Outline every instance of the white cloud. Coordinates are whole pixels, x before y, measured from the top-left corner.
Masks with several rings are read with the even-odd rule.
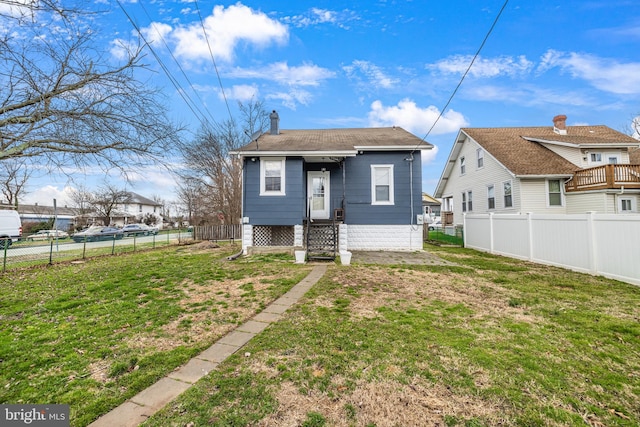
[[[567,53],[553,50],[549,50],[542,56],[539,71],[545,71],[556,66],[562,70],[570,73],[572,77],[585,80],[598,89],[617,94],[640,94],[640,62],[621,63],[613,59],[601,58],[594,55],[571,52]]]
[[[348,29],[347,23],[356,19],[358,19],[353,12],[347,9],[340,11],[336,11],[314,7],[310,9],[308,13],[304,14],[291,16],[283,18],[283,22],[287,22],[296,27],[306,27],[324,24],[331,24],[344,29]]]
[[[129,58],[134,51],[135,53],[138,48],[132,41],[128,41],[123,39],[116,39],[111,42],[110,52],[113,57],[119,60],[125,60]]]
[[[368,61],[358,60],[354,60],[351,65],[344,66],[343,69],[349,78],[360,79],[358,73],[364,74],[368,85],[372,85],[376,88],[380,88],[387,89],[391,88],[399,82],[399,80],[388,76],[383,72],[381,68]]]
[[[335,77],[335,73],[329,70],[313,64],[304,64],[300,66],[290,66],[285,62],[277,62],[261,68],[249,69],[236,68],[228,73],[231,77],[240,78],[256,79],[257,78],[274,81],[284,85],[293,86],[317,86],[324,80]]]
[[[487,58],[477,57],[467,75],[480,78],[490,78],[502,76],[513,76],[528,73],[533,67],[533,63],[523,55],[516,58],[509,56],[503,56],[495,58]],[[473,59],[473,55],[455,55],[439,61],[434,64],[429,64],[426,68],[438,71],[444,74],[448,74],[463,75],[467,70]]]
[[[266,97],[267,100],[277,100],[281,101],[283,105],[295,111],[298,104],[304,105],[308,105],[313,96],[309,92],[304,90],[295,89],[288,92],[279,92],[268,94]]]
[[[224,94],[228,99],[232,99],[237,100],[241,102],[246,102],[259,97],[259,90],[257,86],[253,85],[235,85],[228,89],[225,89]],[[219,89],[218,94],[220,99],[224,98],[222,93]]]
[[[176,44],[175,55],[190,60],[209,60],[212,51],[215,60],[230,61],[234,58],[234,51],[238,44],[242,42],[256,46],[263,47],[273,43],[285,43],[288,38],[288,30],[286,26],[262,13],[238,3],[225,8],[220,5],[215,6],[212,14],[204,19],[204,26],[206,30],[207,37],[204,36],[201,22],[193,23],[187,26],[181,26],[176,28],[171,35]]]
[[[141,29],[141,32],[145,39],[147,43],[158,45],[163,39],[166,42],[168,36],[171,32],[173,30],[171,26],[167,24],[154,22],[147,27]]]
[[[373,102],[368,117],[370,126],[398,126],[417,135],[426,134],[433,125],[439,115],[439,111],[437,107],[431,106],[424,108],[418,107],[415,102],[409,99],[403,99],[395,106],[385,106],[378,100]],[[440,117],[431,134],[441,134],[457,132],[462,127],[468,126],[469,124],[462,114],[452,110],[450,110]]]
[[[56,199],[57,206],[70,206],[72,202],[71,201],[70,195],[73,188],[68,186],[61,188],[57,186],[49,185],[45,185],[27,193],[24,198],[23,203],[26,204],[37,204],[45,206],[53,206],[53,199]]]
[[[508,85],[474,85],[469,87],[464,90],[464,96],[473,100],[488,101],[498,101],[513,104],[531,106],[536,106],[554,104],[565,106],[595,106],[599,104],[599,100],[590,98],[580,91],[561,89],[555,89],[541,88],[536,86],[523,84],[518,86]]]

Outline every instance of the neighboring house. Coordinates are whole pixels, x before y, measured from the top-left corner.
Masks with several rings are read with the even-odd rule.
[[[117,208],[129,216],[134,216],[139,220],[143,218],[146,214],[150,214],[156,217],[155,225],[162,225],[162,219],[161,213],[162,209],[162,204],[133,192],[128,192],[129,197],[128,202]]]
[[[539,213],[570,214],[591,211],[602,213],[621,213],[638,212],[640,197],[640,141],[602,125],[588,126],[566,126],[566,116],[560,115],[553,118],[554,126],[506,128],[462,128],[458,134],[436,189],[434,196],[442,199],[442,220],[447,225],[463,223],[463,213]]]
[[[234,153],[243,159],[243,248],[244,252],[275,246],[280,247],[306,249],[309,257],[333,257],[338,250],[418,250],[422,248],[422,227],[417,217],[422,216],[421,199],[421,150],[432,149],[431,145],[399,127],[379,128],[305,130],[279,130],[279,115],[274,111],[271,115],[271,129]]]
[[[439,221],[441,216],[441,202],[431,196],[427,193],[423,192],[422,195],[422,200],[423,212],[425,216],[425,222],[430,223]]]
[[[109,218],[109,224],[101,224],[105,221],[100,215],[94,212],[85,216],[83,223],[108,225],[121,227],[127,224],[141,222],[147,214],[153,215],[156,219],[153,225],[162,229],[163,219],[160,213],[163,205],[150,199],[133,192],[128,192],[128,199],[126,203],[118,204],[115,209],[111,211]]]
[[[23,224],[28,223],[37,223],[55,220],[52,228],[64,231],[69,231],[74,223],[74,219],[76,215],[76,211],[72,208],[56,206],[57,207],[35,204],[31,205],[23,204],[18,207],[19,214]]]

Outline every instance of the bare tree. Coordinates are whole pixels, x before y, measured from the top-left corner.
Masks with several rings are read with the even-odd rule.
[[[10,205],[11,203],[17,210],[19,203],[19,199],[26,191],[27,182],[31,176],[32,172],[26,165],[24,161],[20,159],[10,159],[5,161],[0,162],[0,190]]]
[[[226,223],[239,223],[241,215],[241,159],[228,154],[249,142],[251,136],[267,127],[268,119],[268,114],[261,101],[253,101],[247,104],[239,104],[242,117],[241,126],[237,125],[235,121],[230,120],[216,125],[212,128],[201,128],[193,141],[180,144],[180,149],[187,165],[188,172],[182,181],[188,182],[189,195],[206,199],[209,211],[215,214],[222,214]],[[199,194],[193,194],[193,187],[199,188]],[[194,180],[200,185],[193,185]]]
[[[129,203],[131,197],[129,192],[125,190],[122,190],[110,185],[106,185],[98,190],[93,196],[91,202],[92,209],[95,213],[97,217],[101,219],[104,225],[109,225],[112,217],[118,207]]]
[[[24,158],[53,169],[63,170],[67,167],[84,167],[97,164],[106,169],[117,168],[124,172],[129,167],[158,163],[178,138],[178,131],[166,117],[159,92],[138,80],[136,76],[145,72],[147,66],[143,62],[143,46],[121,46],[124,54],[119,64],[112,65],[113,58],[104,52],[94,49],[94,40],[97,32],[82,19],[76,19],[75,11],[62,9],[56,0],[34,3],[39,9],[33,20],[13,19],[11,12],[0,16],[0,27],[6,27],[0,34],[0,160]],[[0,0],[0,5],[21,6],[23,2],[15,0]],[[66,19],[58,19],[62,13]]]

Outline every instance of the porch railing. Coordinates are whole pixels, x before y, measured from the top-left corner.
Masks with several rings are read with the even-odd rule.
[[[605,189],[636,188],[640,188],[640,165],[622,164],[609,164],[580,170],[575,172],[573,176],[565,185],[565,192]]]

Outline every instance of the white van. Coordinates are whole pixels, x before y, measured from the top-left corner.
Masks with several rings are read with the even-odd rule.
[[[18,241],[22,234],[22,227],[20,218],[18,212],[15,210],[0,210],[0,249],[4,249],[5,246],[10,247],[12,243]]]

